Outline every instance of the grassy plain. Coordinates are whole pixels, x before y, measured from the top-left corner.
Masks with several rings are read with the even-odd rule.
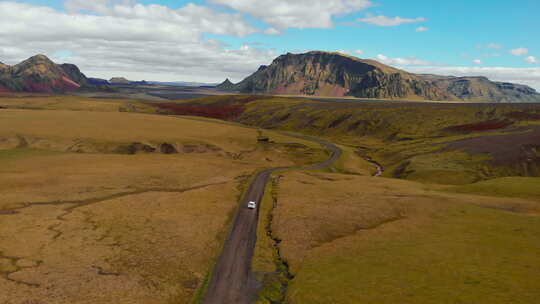
[[[327,156],[321,147],[307,146],[301,141],[281,134],[267,133],[272,142],[262,144],[256,140],[260,134],[257,130],[206,119],[183,118],[124,112],[127,101],[108,101],[69,97],[0,99],[4,108],[0,110],[0,237],[0,303],[189,303],[203,283],[219,251],[242,189],[242,185],[253,172],[268,167],[301,165]]]
[[[0,107],[15,109],[48,110],[62,110],[112,112],[139,112],[156,113],[156,108],[136,100],[96,98],[90,98],[74,96],[31,96],[25,97],[24,95],[18,97],[8,96],[0,97]]]
[[[400,180],[337,174],[288,172],[280,180],[276,207],[273,212],[272,230],[276,238],[280,239],[279,246],[282,258],[287,261],[292,276],[286,295],[286,303],[534,303],[539,296],[538,267],[540,224],[540,201],[455,194],[437,191],[426,185]]]
[[[216,256],[243,184],[255,170],[268,167],[299,166],[327,158],[319,146],[276,131],[291,131],[322,137],[338,143],[345,149],[342,158],[326,172],[278,172],[264,196],[253,268],[264,285],[259,303],[534,303],[540,295],[539,274],[540,198],[538,178],[517,176],[537,176],[540,156],[537,141],[540,113],[538,105],[495,105],[367,103],[335,103],[256,96],[218,96],[188,101],[173,102],[164,107],[122,100],[62,99],[0,99],[0,128],[0,273],[0,290],[5,290],[17,300],[90,303],[92,291],[104,290],[99,301],[121,303],[187,303],[202,285]],[[171,110],[230,120],[226,122],[205,118],[179,118],[126,112],[157,113]],[[384,165],[386,178],[372,178],[374,166],[359,156],[367,154]],[[238,127],[234,121],[265,129]],[[0,301],[13,300],[2,294]],[[267,136],[269,141],[256,141]]]
[[[224,118],[262,128],[293,131],[325,138],[342,145],[344,153],[340,160],[328,172],[281,172],[283,179],[272,185],[263,202],[253,269],[264,284],[258,303],[532,303],[539,297],[538,268],[540,220],[537,178],[512,176],[539,176],[538,132],[540,109],[537,105],[510,105],[383,103],[337,103],[270,97],[244,97],[218,96],[182,102],[178,109],[192,111],[199,105],[205,109],[203,115],[234,107],[234,115]],[[385,167],[384,176],[408,180],[370,177],[373,166],[360,158],[359,154],[372,157]]]
[[[453,187],[448,188],[449,191],[460,193],[478,194],[483,195],[501,197],[512,197],[529,199],[540,200],[540,178],[520,177],[504,177],[476,183],[472,184]]]

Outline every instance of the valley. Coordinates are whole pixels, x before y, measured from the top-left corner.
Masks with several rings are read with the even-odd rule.
[[[497,84],[481,78],[468,79],[408,74],[373,61],[363,61],[332,53],[313,52],[303,55],[285,55],[237,85],[229,81],[216,87],[170,86],[117,78],[97,84],[72,64],[57,65],[44,56],[35,56],[14,67],[2,67],[5,92],[0,97],[0,256],[0,303],[87,303],[86,300],[121,303],[421,303],[444,302],[505,303],[512,301],[531,303],[537,296],[535,257],[540,254],[538,244],[540,204],[540,106],[533,102],[538,93],[523,86]],[[352,67],[348,84],[324,80]],[[355,87],[355,82],[368,83],[365,77],[374,77],[375,86]],[[279,78],[265,79],[269,75],[289,77],[285,86]],[[246,208],[248,201],[258,204],[255,210]],[[513,248],[520,248],[520,255],[512,255]]]
[[[0,302],[42,301],[60,303],[83,303],[90,297],[95,301],[162,303],[189,303],[203,284],[220,248],[242,192],[252,173],[267,167],[304,165],[328,157],[321,148],[305,146],[304,141],[277,134],[274,142],[263,146],[257,142],[257,130],[206,120],[197,120],[118,111],[124,102],[96,100],[85,110],[80,108],[89,99],[81,99],[80,104],[69,98],[64,109],[59,101],[50,110],[51,100],[21,98],[1,100],[7,108],[0,111],[0,164],[1,192],[0,215],[1,288]],[[31,102],[34,109],[20,109]],[[97,289],[101,291],[99,297],[94,296]]]
[[[223,284],[239,284],[238,294],[259,303],[326,303],[332,299],[339,302],[415,303],[451,300],[481,303],[505,303],[511,299],[528,303],[537,296],[535,258],[540,214],[536,135],[538,107],[533,104],[508,105],[352,102],[332,102],[280,97],[233,95],[184,100],[151,101],[64,96],[0,97],[0,152],[2,187],[0,251],[2,256],[0,287],[10,295],[1,301],[38,299],[63,303],[81,302],[98,288],[102,290],[99,300],[121,303],[221,303],[211,298],[212,283],[230,232],[237,214],[253,217],[245,208],[249,185],[256,173],[269,168],[293,167],[298,169],[271,170],[259,184],[260,210],[250,223],[252,260],[233,255],[251,273],[244,282],[225,280]],[[327,149],[298,133],[332,142],[342,151],[334,161],[307,171],[302,169],[330,158]],[[499,142],[512,139],[505,145],[488,145],[490,139]],[[65,293],[66,288],[78,289],[79,293]],[[520,255],[512,255],[513,248],[520,248]]]
[[[0,0],[0,304],[538,304],[540,297],[540,43],[538,39],[540,0],[525,0],[515,3],[502,0],[402,1],[380,0],[208,0],[186,1],[129,0]]]

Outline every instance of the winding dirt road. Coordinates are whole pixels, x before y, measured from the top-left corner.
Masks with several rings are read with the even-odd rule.
[[[256,242],[260,203],[264,194],[265,188],[273,172],[289,168],[280,167],[266,170],[259,172],[249,187],[236,214],[233,226],[225,243],[220,257],[213,271],[203,304],[248,304],[253,301],[256,295],[257,285],[251,274],[251,264]],[[341,149],[331,143],[307,136],[301,136],[287,133],[286,135],[318,143],[332,152],[330,158],[323,162],[308,167],[296,169],[313,170],[321,169],[332,165],[342,154]],[[256,210],[247,209],[247,202],[254,201],[258,203]]]

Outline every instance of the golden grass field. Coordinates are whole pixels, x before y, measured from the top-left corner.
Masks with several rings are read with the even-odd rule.
[[[128,112],[143,112],[156,113],[155,108],[135,100],[113,99],[100,99],[71,96],[30,96],[26,97],[24,95],[16,97],[0,97],[0,107],[37,110],[63,110],[113,112],[123,111]]]
[[[458,189],[440,191],[436,188],[413,182],[364,176],[307,172],[281,172],[276,195],[277,204],[272,213],[271,230],[274,238],[280,240],[279,247],[282,258],[288,263],[289,271],[294,277],[288,282],[285,303],[534,303],[540,295],[540,288],[538,258],[540,254],[540,200],[484,196],[451,192]],[[529,178],[530,182],[539,185],[537,179]],[[271,295],[271,288],[265,292]]]
[[[280,134],[264,132],[273,142],[262,144],[257,142],[258,130],[211,120],[173,117],[122,112],[121,107],[126,101],[107,101],[68,97],[64,99],[48,98],[29,99],[0,99],[0,103],[7,108],[0,111],[0,241],[0,303],[190,303],[204,282],[216,258],[245,183],[252,173],[266,167],[301,165],[327,156],[321,147],[302,145],[308,143]],[[179,153],[168,154],[160,148],[166,143]],[[155,151],[145,150],[140,146],[155,148]],[[86,102],[91,107],[86,111]]]
[[[198,117],[157,116],[158,109],[142,102],[129,100],[42,96],[0,98],[0,151],[0,304],[97,303],[197,303],[219,251],[241,194],[253,173],[264,168],[305,165],[326,159],[329,155],[317,144],[274,131],[243,127],[234,123]],[[344,154],[331,168],[315,172],[287,170],[275,173],[262,201],[253,270],[263,285],[258,303],[412,303],[519,303],[534,304],[540,296],[540,178],[507,176],[519,171],[498,172],[496,167],[486,167],[491,155],[441,150],[446,142],[476,137],[486,133],[431,136],[447,126],[475,122],[474,110],[448,107],[439,112],[444,121],[427,119],[435,108],[408,108],[406,122],[400,122],[403,112],[397,107],[349,110],[345,104],[340,111],[326,111],[328,104],[275,98],[271,102],[255,101],[239,121],[258,126],[310,134],[339,142]],[[385,178],[374,178],[375,167],[359,155],[365,153],[386,165]],[[335,124],[346,116],[365,118],[363,130],[347,131],[355,123]],[[405,161],[409,162],[406,180],[390,179]],[[496,119],[514,111],[511,107],[494,111]],[[307,116],[322,117],[311,126],[302,124]],[[535,127],[538,122],[516,122],[515,127]],[[481,119],[489,119],[491,108],[480,109]],[[257,142],[259,137],[269,137],[270,142]],[[490,131],[490,137],[507,132]],[[289,118],[290,107],[297,109]],[[224,97],[211,97],[209,103]]]

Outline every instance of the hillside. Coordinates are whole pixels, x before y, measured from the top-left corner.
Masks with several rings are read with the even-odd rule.
[[[207,273],[217,259],[239,199],[254,172],[273,166],[297,166],[326,159],[328,155],[320,146],[301,140],[271,132],[265,132],[274,142],[262,144],[257,141],[259,134],[256,129],[214,121],[134,113],[129,111],[153,109],[141,102],[125,99],[91,99],[74,96],[20,97],[0,98],[0,211],[0,303],[85,303],[91,294],[93,303],[189,304],[205,284]]]
[[[44,55],[36,55],[14,66],[0,65],[0,91],[15,92],[61,93],[70,91],[74,91],[88,84],[87,78],[75,65],[69,64],[57,65]]]
[[[385,65],[374,60],[362,59],[337,53],[315,51],[303,54],[288,54],[280,56],[274,60],[270,66],[262,66],[253,74],[234,86],[223,86],[224,89],[247,93],[258,93],[290,95],[332,96],[337,97],[352,96],[362,98],[429,100],[455,100],[493,102],[525,102],[540,101],[540,95],[534,89],[521,85],[491,82],[487,78],[479,77],[464,78],[414,74]]]
[[[161,110],[171,114],[201,116],[230,120],[266,129],[277,129],[302,133],[331,139],[332,141],[356,147],[359,153],[370,156],[385,168],[384,176],[443,184],[464,184],[501,177],[514,176],[540,176],[540,125],[540,104],[484,104],[438,103],[323,102],[291,98],[260,96],[214,96],[176,103],[156,104]],[[368,151],[360,148],[369,147]]]
[[[130,82],[129,80],[123,77],[114,77],[109,80],[109,83],[114,84],[129,84]]]
[[[224,90],[233,90],[235,87],[235,85],[227,78],[224,82],[216,86],[217,89]]]
[[[456,77],[448,76],[426,75],[418,75],[423,79],[431,82],[437,86],[462,100],[469,101],[483,101],[488,100],[494,102],[540,102],[540,95],[533,89],[524,85],[502,82],[494,82],[485,77]]]

